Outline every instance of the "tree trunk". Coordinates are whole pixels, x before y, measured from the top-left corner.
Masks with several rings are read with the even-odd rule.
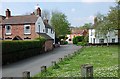
[[[107,39],[107,46],[109,46],[108,40],[108,36],[106,39]]]

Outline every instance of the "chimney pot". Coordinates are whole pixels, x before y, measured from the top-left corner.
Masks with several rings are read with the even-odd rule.
[[[38,6],[37,11],[37,15],[41,16],[41,10]]]
[[[7,18],[11,17],[11,13],[9,9],[7,9],[6,12],[6,18]]]

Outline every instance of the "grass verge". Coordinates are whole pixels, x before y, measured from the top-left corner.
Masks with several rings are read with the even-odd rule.
[[[118,69],[118,46],[112,46],[106,47],[108,46],[102,46],[104,47],[99,46],[97,47],[94,46],[90,47],[84,47],[82,51],[78,51],[77,54],[73,55],[71,58],[67,59],[66,59],[63,61],[59,63],[58,64],[59,68],[55,68],[49,67],[47,70],[47,72],[41,74],[41,73],[36,74],[35,77],[81,77],[80,66],[83,64],[89,64],[93,65],[94,73],[94,77],[118,77],[118,71],[117,73]]]

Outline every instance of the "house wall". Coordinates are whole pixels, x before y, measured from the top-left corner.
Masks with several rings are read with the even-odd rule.
[[[39,17],[36,22],[35,25],[35,32],[38,32],[38,34],[40,30],[40,33],[45,33],[45,26],[41,17]],[[39,27],[40,24],[40,29]]]
[[[45,43],[45,52],[48,51],[53,50],[53,41],[51,40],[47,40]]]
[[[95,37],[95,29],[89,29],[89,43],[94,44],[99,44],[100,42],[99,41],[100,39],[104,39],[104,43],[107,43],[107,39],[106,39],[103,37]],[[115,38],[115,43],[118,43],[118,35],[117,35],[113,32],[111,32],[106,35],[108,35],[111,37],[108,37],[108,42],[111,43],[112,43],[112,39]],[[119,31],[115,30],[117,34],[117,32]],[[92,36],[91,34],[92,32]]]
[[[51,33],[51,29],[48,28],[48,33],[45,34],[49,35],[52,39],[53,37],[54,41],[53,43],[55,43],[55,31],[54,33]]]
[[[31,34],[24,34],[24,25],[23,24],[19,25],[21,24],[17,25],[11,25],[11,35],[6,35],[4,30],[4,39],[9,38],[11,38],[8,40],[12,40],[15,36],[19,36],[19,37],[23,39],[21,40],[23,40],[28,37],[28,38],[33,39],[37,38],[39,36],[36,32],[35,34],[35,24],[30,24],[31,32]]]

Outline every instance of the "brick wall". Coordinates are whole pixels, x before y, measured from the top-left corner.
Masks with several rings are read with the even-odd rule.
[[[35,25],[34,24],[30,24],[31,26],[31,34],[26,34],[28,35],[24,34],[24,25],[20,24],[22,25],[11,25],[12,29],[11,30],[11,35],[6,35],[4,31],[4,38],[12,38],[9,40],[12,40],[15,36],[19,36],[23,41],[24,39],[27,40],[28,38],[28,40],[37,38],[39,36],[35,31]],[[27,39],[25,39],[25,38],[26,38]]]
[[[53,50],[53,40],[47,40],[45,43],[45,52],[48,51]]]

